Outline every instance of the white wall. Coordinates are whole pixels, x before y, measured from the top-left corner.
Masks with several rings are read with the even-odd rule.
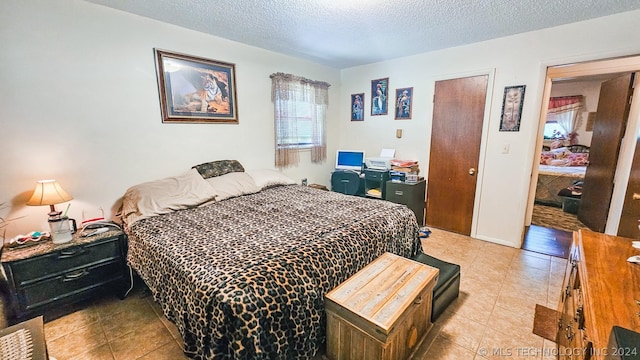
[[[340,147],[361,148],[371,155],[381,148],[392,147],[397,148],[397,158],[417,159],[420,163],[421,175],[428,177],[428,166],[434,81],[484,73],[492,75],[489,90],[490,105],[487,113],[478,178],[477,205],[475,209],[472,237],[517,247],[521,244],[540,114],[546,67],[582,61],[640,53],[640,33],[635,30],[640,19],[640,10],[621,14],[469,45],[342,70],[341,102],[345,103],[352,93],[365,92],[367,96],[365,114],[370,113],[370,80],[389,77],[390,95],[399,87],[414,87],[413,120],[393,120],[393,113],[387,116],[366,116],[364,122],[349,122],[348,106],[341,106]],[[520,132],[498,132],[504,86],[527,85]],[[405,136],[401,139],[394,138],[397,127],[404,129]],[[500,153],[506,143],[510,149],[508,154]]]
[[[328,184],[337,142],[340,84],[339,71],[320,65],[77,0],[3,0],[0,4],[0,202],[9,202],[11,207],[0,211],[2,217],[24,217],[9,224],[7,235],[47,229],[46,217],[48,207],[24,207],[38,179],[55,178],[73,197],[69,214],[80,221],[83,209],[102,207],[107,215],[113,212],[119,199],[128,187],[141,182],[179,174],[199,163],[222,159],[237,159],[248,169],[274,167],[273,108],[270,98],[271,82],[269,75],[275,72],[291,73],[330,83],[328,160],[322,165],[311,165],[309,152],[302,153],[300,166],[287,169],[285,173],[297,181],[306,176],[310,182]],[[155,70],[154,47],[236,64],[239,124],[162,124]]]

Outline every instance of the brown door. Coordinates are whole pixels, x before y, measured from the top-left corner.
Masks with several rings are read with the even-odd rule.
[[[634,194],[640,194],[640,139],[637,139],[631,171],[627,188],[618,231],[619,236],[636,239],[640,237],[640,232],[638,228],[640,217],[640,199],[634,199]]]
[[[430,226],[470,236],[474,205],[479,157],[488,79],[487,75],[479,76],[440,81],[435,83],[435,90],[426,205],[426,223]]]
[[[633,74],[627,74],[602,83],[600,93],[593,132],[589,157],[589,164],[586,171],[580,206],[578,212],[578,219],[593,231],[604,233],[614,184],[614,177],[622,138],[626,127],[632,89]]]

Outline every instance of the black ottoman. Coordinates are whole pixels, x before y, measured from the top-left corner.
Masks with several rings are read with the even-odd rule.
[[[413,258],[414,260],[433,267],[439,269],[439,273],[438,280],[435,286],[433,295],[431,321],[434,322],[444,311],[448,305],[458,297],[460,285],[460,265],[449,263],[438,259],[423,253],[420,253]]]

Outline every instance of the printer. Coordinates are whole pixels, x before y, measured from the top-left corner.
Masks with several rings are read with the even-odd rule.
[[[395,149],[382,149],[379,157],[375,157],[365,158],[365,164],[366,168],[370,169],[387,171],[391,169],[391,162],[395,155]]]

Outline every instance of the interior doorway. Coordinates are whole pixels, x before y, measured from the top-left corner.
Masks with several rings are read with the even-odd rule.
[[[634,57],[613,59],[553,67],[548,68],[543,98],[544,105],[551,98],[553,88],[562,84],[576,84],[582,82],[596,82],[601,84],[622,74],[630,74],[640,69],[640,57]],[[613,194],[605,203],[600,202],[598,206],[603,207],[608,215],[607,226],[603,232],[615,233],[619,224],[621,211],[627,185],[628,175],[631,166],[630,155],[635,147],[635,135],[632,139],[627,139],[614,150],[610,149],[603,150],[600,145],[595,144],[597,152],[604,151],[608,153],[614,151],[616,160],[611,171],[616,173],[617,180]],[[534,207],[536,203],[536,193],[541,173],[538,165],[538,161],[534,161],[535,164],[532,173],[526,221],[527,228],[524,233],[526,234],[530,225],[535,225],[532,218]],[[535,154],[536,160],[541,158],[545,143],[543,135],[547,117],[547,106],[542,106],[537,147]],[[632,122],[623,124],[623,129],[636,133],[638,126],[636,113]],[[593,108],[588,108],[587,117],[582,120],[589,121],[592,114]],[[624,153],[620,163],[618,163],[618,153]]]

